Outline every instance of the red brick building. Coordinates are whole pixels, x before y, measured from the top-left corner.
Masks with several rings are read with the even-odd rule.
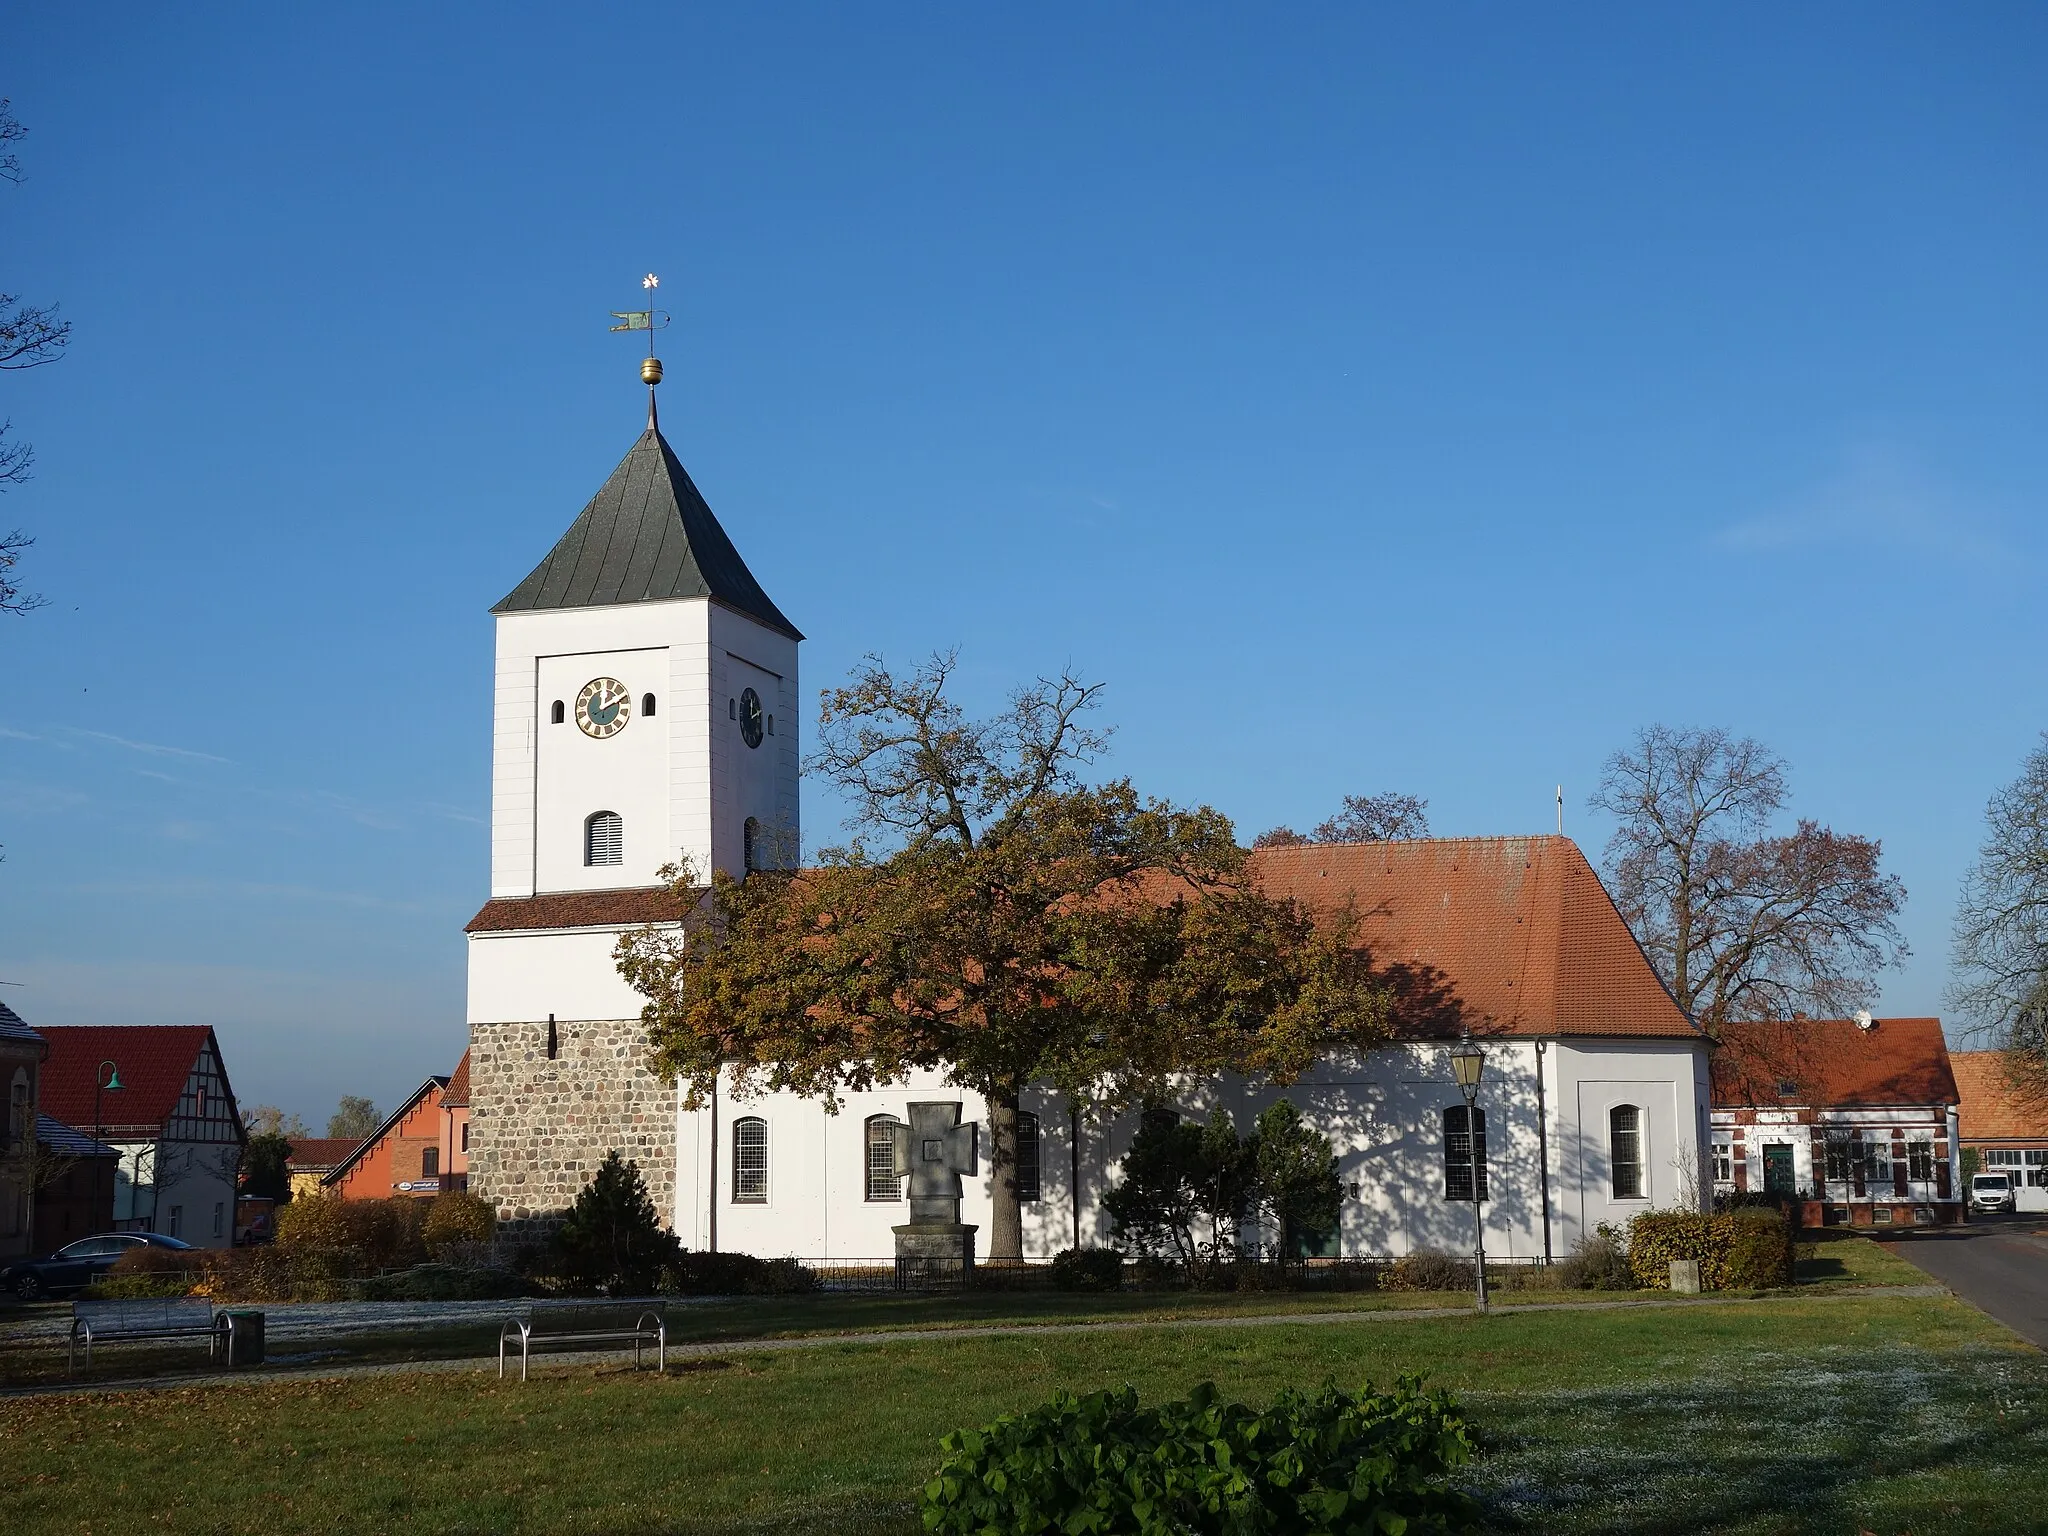
[[[1950,1058],[1960,1093],[1959,1126],[1962,1145],[1983,1172],[2011,1175],[2017,1210],[2048,1211],[2048,1096],[2012,1078],[2002,1051],[1957,1052]]]
[[[1954,1223],[1962,1218],[1958,1090],[1938,1018],[1878,1019],[1864,1015],[1854,1019],[1777,1021],[1726,1025],[1712,1064],[1713,1175],[1717,1193],[1760,1191],[1800,1199],[1813,1224],[1877,1226]]]

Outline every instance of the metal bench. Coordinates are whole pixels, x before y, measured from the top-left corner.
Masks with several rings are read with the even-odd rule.
[[[583,1303],[525,1308],[509,1316],[501,1328],[499,1359],[501,1380],[505,1374],[507,1345],[516,1340],[521,1346],[521,1380],[526,1381],[529,1356],[534,1349],[587,1347],[632,1342],[636,1370],[640,1366],[643,1347],[651,1344],[657,1350],[657,1370],[665,1370],[666,1325],[662,1304],[634,1303]]]
[[[210,1357],[232,1356],[231,1343],[235,1324],[231,1313],[217,1313],[211,1301],[201,1298],[75,1300],[67,1353],[67,1372],[75,1370],[77,1344],[84,1342],[86,1367],[91,1367],[93,1346],[96,1342],[207,1337]]]

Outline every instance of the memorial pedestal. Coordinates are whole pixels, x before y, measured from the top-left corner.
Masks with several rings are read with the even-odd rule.
[[[915,1221],[894,1227],[897,1289],[911,1290],[964,1289],[972,1282],[977,1226],[953,1221]]]

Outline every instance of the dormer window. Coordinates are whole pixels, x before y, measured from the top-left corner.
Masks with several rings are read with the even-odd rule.
[[[564,700],[557,699],[552,703],[550,715],[551,724],[559,725],[565,723],[566,714]]]
[[[587,819],[585,828],[586,866],[617,866],[622,864],[623,834],[622,818],[616,813],[608,810],[595,813]]]
[[[1778,1095],[1782,1098],[1792,1098],[1798,1096],[1798,1085],[1790,1080],[1780,1080],[1777,1085]]]

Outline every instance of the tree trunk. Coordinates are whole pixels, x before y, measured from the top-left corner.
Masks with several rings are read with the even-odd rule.
[[[992,1263],[1018,1263],[1022,1261],[1021,1208],[1015,1183],[1018,1092],[1011,1090],[991,1096],[988,1101],[991,1141],[992,1205],[990,1230],[987,1240],[987,1260]]]

